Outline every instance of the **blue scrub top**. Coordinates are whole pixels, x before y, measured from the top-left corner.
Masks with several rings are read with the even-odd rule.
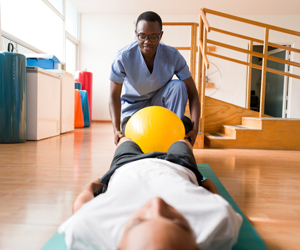
[[[153,71],[150,73],[141,52],[137,41],[136,41],[119,50],[112,64],[110,79],[113,82],[122,84],[121,100],[130,103],[134,103],[140,101],[147,100],[154,96],[157,90],[158,90],[170,81],[175,74],[179,80],[184,80],[192,76],[185,60],[178,50],[174,48],[161,43],[158,45],[155,57]]]

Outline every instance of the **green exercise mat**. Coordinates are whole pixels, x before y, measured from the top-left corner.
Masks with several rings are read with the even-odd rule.
[[[233,250],[266,250],[268,249],[261,238],[236,204],[232,198],[226,190],[218,178],[208,164],[197,164],[199,170],[205,178],[211,179],[215,184],[221,196],[225,198],[232,206],[235,210],[237,212],[243,217],[243,221],[237,243],[233,248]],[[68,250],[64,240],[64,237],[56,232],[49,240],[40,250]]]
[[[211,179],[215,184],[221,196],[225,199],[231,204],[235,211],[239,213],[243,218],[243,222],[240,231],[237,244],[233,248],[233,250],[266,250],[268,249],[261,238],[257,233],[253,227],[245,216],[230,195],[224,187],[214,172],[208,164],[197,164],[199,170],[205,178]]]

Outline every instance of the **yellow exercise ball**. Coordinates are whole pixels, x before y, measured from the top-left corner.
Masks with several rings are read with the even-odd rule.
[[[138,144],[144,153],[156,151],[161,152],[166,152],[173,143],[179,140],[184,139],[185,135],[185,129],[182,121],[176,114],[169,110],[163,107],[157,106],[150,106],[140,110],[133,115],[129,120],[125,128],[125,136],[131,139]]]

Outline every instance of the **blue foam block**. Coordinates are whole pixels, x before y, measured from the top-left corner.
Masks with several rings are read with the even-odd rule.
[[[91,124],[90,118],[90,114],[88,100],[88,94],[86,90],[80,90],[81,101],[83,114],[84,118],[84,127],[89,127]]]

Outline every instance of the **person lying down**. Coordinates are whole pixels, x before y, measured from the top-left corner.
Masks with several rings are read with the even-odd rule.
[[[204,180],[197,168],[191,145],[188,140],[180,140],[171,145],[167,153],[155,152],[144,154],[136,143],[128,138],[122,137],[118,145],[110,169],[102,178],[87,184],[83,190],[76,199],[73,206],[73,215],[59,227],[59,233],[64,235],[68,249],[142,250],[146,249],[161,250],[231,249],[237,241],[238,235],[242,222],[242,217],[236,213],[229,203],[219,195],[214,183],[209,179]]]

